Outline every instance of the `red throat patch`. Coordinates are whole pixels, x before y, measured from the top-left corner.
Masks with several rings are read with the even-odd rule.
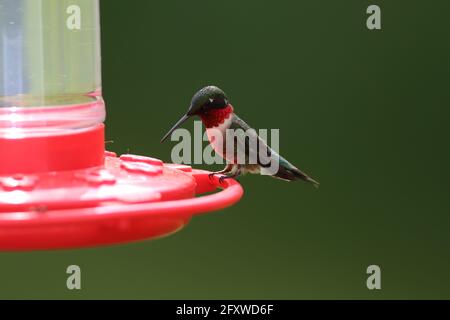
[[[219,109],[213,109],[206,112],[200,115],[201,119],[207,129],[208,128],[216,127],[221,124],[227,119],[230,117],[233,112],[233,108],[231,104],[228,104],[225,108]]]

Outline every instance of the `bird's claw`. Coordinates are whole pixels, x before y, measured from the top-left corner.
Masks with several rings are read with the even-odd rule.
[[[219,183],[222,184],[227,177],[228,179],[228,177],[224,175],[220,177],[219,178]]]
[[[210,180],[214,179],[215,174],[216,175],[220,175],[218,174],[222,175],[219,177],[219,182],[222,183],[227,177],[225,174],[224,176],[222,172],[213,172],[209,174],[208,175],[208,176]]]
[[[229,178],[225,175],[223,175],[218,178],[220,179],[218,179],[220,184],[222,184],[226,178]],[[214,179],[214,176],[219,173],[211,173],[209,174],[208,175],[208,176],[210,180]]]

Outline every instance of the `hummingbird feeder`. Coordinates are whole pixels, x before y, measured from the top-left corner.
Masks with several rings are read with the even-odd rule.
[[[120,156],[104,150],[104,131],[105,107],[101,94],[99,0],[0,0],[0,251],[60,249],[104,245],[156,238],[175,232],[185,226],[194,215],[224,208],[238,201],[243,193],[241,186],[232,179],[220,183],[217,177],[210,179],[207,171],[197,170],[185,165],[167,164],[155,158],[128,154]],[[199,196],[217,190],[216,193]]]

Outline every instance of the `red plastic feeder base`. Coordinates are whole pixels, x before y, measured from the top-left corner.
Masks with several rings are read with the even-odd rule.
[[[185,226],[194,215],[224,208],[238,201],[244,192],[236,181],[227,179],[221,185],[216,177],[210,179],[207,171],[195,170],[188,166],[168,164],[153,158],[125,154],[118,158],[114,153],[106,152],[103,165],[89,168],[5,176],[0,176],[0,250],[36,250],[74,248],[123,243],[159,237],[175,232]],[[223,189],[213,194],[197,197],[195,196],[219,189]]]

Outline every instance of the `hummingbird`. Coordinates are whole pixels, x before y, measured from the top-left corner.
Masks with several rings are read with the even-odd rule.
[[[311,183],[318,188],[319,183],[293,165],[269,147],[248,124],[238,117],[225,92],[216,86],[206,86],[195,93],[192,99],[188,110],[162,138],[161,143],[165,141],[171,134],[187,120],[192,117],[196,116],[200,117],[207,133],[209,142],[216,153],[226,160],[227,164],[223,170],[211,173],[210,177],[217,175],[221,175],[218,181],[223,182],[224,179],[235,178],[243,174],[248,173],[267,175],[283,180],[290,181],[302,180]],[[227,138],[227,131],[240,129],[248,135],[250,140],[253,139],[258,142],[251,147],[247,140],[241,141],[234,136],[231,138]],[[277,171],[268,173],[268,168],[275,163],[272,162],[276,162]],[[262,149],[267,156],[267,161],[262,161],[260,154]],[[230,143],[233,143],[232,148],[225,147]],[[245,159],[242,163],[236,159]],[[250,163],[249,159],[257,159]]]

